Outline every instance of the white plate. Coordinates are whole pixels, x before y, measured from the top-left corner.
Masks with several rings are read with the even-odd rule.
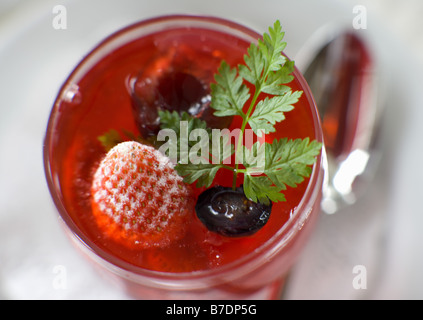
[[[315,29],[333,21],[352,28],[354,2],[319,1],[265,0],[261,2],[245,0],[184,1],[78,0],[61,2],[67,10],[67,30],[56,30],[52,25],[55,15],[52,10],[58,1],[15,1],[4,2],[0,7],[0,261],[0,299],[127,299],[126,295],[104,279],[82,258],[63,234],[46,186],[42,162],[42,147],[44,132],[51,106],[60,85],[80,59],[98,42],[115,30],[143,18],[170,13],[182,13],[215,15],[241,22],[261,32],[277,18],[283,23],[288,43],[287,54],[293,58]],[[419,200],[419,186],[423,171],[418,169],[423,155],[421,139],[423,135],[421,97],[422,69],[417,67],[418,60],[401,40],[391,37],[389,26],[374,11],[376,7],[368,4],[368,29],[361,30],[371,42],[381,66],[380,77],[388,87],[384,95],[387,111],[383,133],[384,155],[374,182],[363,199],[355,205],[335,215],[322,217],[312,238],[290,279],[284,296],[289,299],[423,298],[423,281],[420,275],[423,265],[421,228],[423,224],[423,214]],[[366,267],[367,289],[355,289],[353,268],[358,265]]]

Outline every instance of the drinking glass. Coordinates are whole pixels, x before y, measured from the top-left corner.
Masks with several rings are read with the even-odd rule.
[[[86,221],[79,216],[75,206],[77,201],[85,202],[89,201],[89,194],[81,194],[78,199],[68,191],[69,185],[80,183],[82,191],[85,180],[71,172],[69,156],[70,152],[84,165],[84,161],[91,161],[90,154],[96,154],[97,150],[88,144],[84,145],[84,138],[80,144],[73,144],[75,137],[85,135],[78,126],[92,110],[90,104],[80,104],[84,97],[82,86],[91,84],[84,83],[88,74],[105,59],[111,58],[116,50],[156,33],[181,28],[196,28],[214,31],[227,35],[246,43],[256,42],[260,35],[254,31],[237,23],[214,17],[174,15],[153,18],[129,26],[111,35],[94,48],[76,67],[62,86],[51,111],[44,143],[44,160],[46,177],[51,195],[66,232],[75,244],[94,264],[119,283],[135,297],[145,299],[279,299],[285,277],[293,266],[307,239],[319,214],[324,174],[324,151],[318,156],[302,197],[296,206],[291,210],[289,219],[268,239],[253,251],[230,263],[210,269],[191,272],[162,272],[144,269],[125,260],[100,245],[97,239],[89,233],[84,225]],[[293,83],[304,92],[299,107],[303,108],[312,132],[316,140],[323,141],[320,121],[313,97],[307,84],[300,72],[295,68]],[[99,120],[86,125],[86,138],[108,118],[115,118],[120,123],[119,115],[98,111]],[[86,152],[88,156],[79,156],[78,148],[93,148]],[[88,175],[90,170],[88,167],[80,170]],[[103,81],[94,77],[95,81]],[[103,73],[97,73],[100,78]]]

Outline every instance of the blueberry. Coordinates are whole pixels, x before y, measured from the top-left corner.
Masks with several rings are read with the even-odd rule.
[[[236,237],[252,235],[266,224],[270,215],[272,207],[272,203],[266,205],[259,202],[256,203],[248,199],[244,194],[242,186],[235,189],[219,186],[215,186],[204,191],[198,198],[195,208],[197,216],[210,231],[216,232],[222,235],[232,237]]]

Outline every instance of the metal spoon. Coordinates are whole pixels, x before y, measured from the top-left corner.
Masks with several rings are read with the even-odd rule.
[[[364,192],[366,186],[371,179],[371,174],[374,170],[372,165],[378,157],[376,151],[377,132],[379,120],[375,71],[375,65],[368,47],[364,41],[354,32],[345,32],[329,35],[329,39],[323,39],[322,33],[327,38],[328,34],[319,31],[298,54],[295,59],[296,64],[306,79],[314,96],[321,118],[328,161],[328,173],[327,186],[324,191],[322,206],[322,210],[328,213],[334,213],[345,205],[354,203],[360,194]]]

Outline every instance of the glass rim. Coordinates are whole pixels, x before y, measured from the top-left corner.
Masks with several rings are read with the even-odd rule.
[[[290,242],[310,214],[312,206],[319,196],[320,189],[315,186],[323,183],[323,169],[324,148],[319,155],[316,162],[313,166],[308,185],[298,206],[294,209],[294,213],[275,234],[258,248],[237,260],[216,268],[190,272],[173,273],[150,270],[135,266],[117,257],[101,248],[83,232],[68,214],[60,192],[60,182],[52,175],[51,160],[52,154],[51,150],[56,112],[63,93],[68,85],[80,76],[84,75],[86,70],[101,57],[112,48],[119,47],[123,44],[140,37],[157,31],[176,26],[183,27],[202,27],[227,32],[231,30],[231,34],[245,39],[249,41],[256,41],[262,36],[255,31],[234,21],[212,16],[188,15],[164,15],[143,20],[129,25],[113,33],[97,44],[75,67],[59,90],[49,117],[43,148],[43,157],[45,174],[49,190],[60,217],[73,237],[82,249],[108,265],[108,270],[121,276],[123,271],[128,273],[124,276],[134,282],[154,287],[188,288],[195,289],[207,287],[210,283],[214,285],[243,277],[262,264],[254,261],[262,261],[256,257],[270,258]],[[295,67],[293,74],[299,83],[312,111],[315,139],[323,143],[323,135],[318,112],[312,93],[306,81],[300,71]],[[126,38],[122,39],[125,34]]]

